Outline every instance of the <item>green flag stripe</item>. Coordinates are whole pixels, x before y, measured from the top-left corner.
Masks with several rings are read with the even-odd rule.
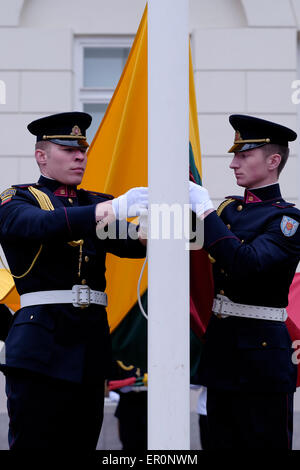
[[[129,365],[133,365],[147,372],[147,321],[140,311],[139,303],[137,302],[123,319],[111,335],[112,341],[113,356],[115,360],[120,360]],[[201,341],[191,328],[190,341],[190,356],[191,376],[195,376],[199,363],[202,349],[202,345]],[[189,144],[189,158],[190,170],[197,184],[202,184],[198,170],[195,164],[193,152],[191,144]],[[141,298],[142,304],[145,312],[147,312],[147,289]]]

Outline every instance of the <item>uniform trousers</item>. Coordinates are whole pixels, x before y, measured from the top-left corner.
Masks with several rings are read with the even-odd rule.
[[[87,383],[79,384],[51,378],[29,372],[8,372],[6,374],[6,389],[9,420],[9,430],[8,437],[10,450],[29,449],[43,449],[80,452],[92,451],[96,449],[103,419],[104,391],[104,381],[96,385]]]
[[[293,393],[284,393],[278,392],[270,393],[230,392],[208,388],[207,397],[207,408],[208,426],[210,449],[277,449],[287,450],[292,448],[293,421]]]
[[[130,451],[135,450],[147,450],[147,391],[141,391],[139,392],[135,392],[121,393],[119,402],[115,414],[119,421],[119,429],[120,439],[122,443],[122,450]]]

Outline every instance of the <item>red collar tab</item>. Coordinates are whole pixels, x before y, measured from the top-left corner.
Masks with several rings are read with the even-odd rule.
[[[72,188],[68,187],[67,185],[63,185],[56,189],[56,190],[54,193],[55,196],[66,197],[77,197],[76,191]]]
[[[262,200],[255,195],[255,194],[248,190],[247,190],[245,194],[244,201],[246,204],[251,203],[255,203],[262,202]]]

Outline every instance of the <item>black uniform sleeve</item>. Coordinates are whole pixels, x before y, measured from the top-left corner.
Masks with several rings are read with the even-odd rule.
[[[95,205],[76,207],[61,207],[50,211],[44,210],[36,206],[34,202],[28,198],[17,194],[8,202],[0,206],[0,228],[1,238],[16,241],[24,239],[29,239],[43,242],[57,238],[68,241],[81,238],[95,232],[96,223],[95,220]]]
[[[204,229],[204,248],[211,256],[217,260],[220,264],[232,277],[240,280],[244,278],[247,279],[251,275],[261,274],[281,265],[289,264],[292,259],[294,261],[300,258],[300,228],[298,228],[293,236],[289,237],[285,236],[281,230],[280,225],[282,218],[282,214],[272,218],[265,227],[265,230],[249,243],[244,243],[232,232],[227,227],[216,213],[217,212],[213,212],[205,218]]]

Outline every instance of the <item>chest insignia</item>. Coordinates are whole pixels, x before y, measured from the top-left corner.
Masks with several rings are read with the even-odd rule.
[[[298,228],[299,224],[299,222],[298,222],[292,218],[287,216],[283,216],[280,227],[282,232],[285,236],[289,237],[293,236],[296,232]]]

